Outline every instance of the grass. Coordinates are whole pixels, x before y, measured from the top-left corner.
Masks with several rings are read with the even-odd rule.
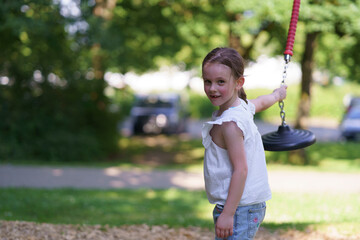
[[[323,194],[279,193],[275,193],[273,199],[268,202],[268,209],[266,219],[264,226],[269,229],[282,229],[293,228],[304,231],[309,228],[323,231],[329,228],[333,228],[347,235],[356,234],[360,234],[360,216],[357,214],[360,210],[360,194]]]
[[[309,162],[309,164],[305,166],[296,165],[292,165],[288,163],[288,158],[289,152],[266,152],[266,156],[268,164],[270,170],[281,170],[314,171],[331,172],[354,173],[360,173],[360,150],[358,142],[326,142],[322,143],[317,143],[305,149]]]
[[[210,221],[208,216],[208,209],[209,205],[207,201],[205,192],[201,191],[194,191],[190,192],[181,190],[170,189],[166,190],[147,190],[143,189],[135,190],[84,190],[62,189],[52,190],[30,189],[12,189],[2,189],[0,193],[0,219],[9,220],[20,220],[53,223],[78,224],[91,224],[113,225],[136,224],[161,225],[166,224],[172,227],[189,226],[195,226],[210,227]]]
[[[141,189],[135,190],[89,190],[57,189],[51,190],[18,188],[20,189],[7,188],[0,190],[0,220],[16,220],[42,222],[58,224],[82,224],[93,225],[97,224],[115,226],[132,224],[165,225],[172,227],[178,227],[197,226],[207,228],[213,228],[211,212],[213,207],[208,202],[204,191],[189,191],[172,189],[164,190]],[[340,195],[326,194],[296,194],[274,193],[273,199],[268,202],[267,214],[263,226],[270,230],[287,229],[295,229],[304,231],[310,228],[323,231],[328,228],[334,228],[342,234],[360,234],[360,204],[360,196],[356,194],[344,194]]]

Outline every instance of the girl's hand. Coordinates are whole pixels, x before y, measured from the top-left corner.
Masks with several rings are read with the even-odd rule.
[[[279,101],[280,101],[286,98],[287,92],[287,85],[282,85],[281,87],[274,90],[273,92],[278,100]]]
[[[216,234],[218,238],[226,238],[232,235],[233,235],[233,226],[234,216],[225,214],[224,212],[220,214],[219,218],[218,218],[215,226]]]

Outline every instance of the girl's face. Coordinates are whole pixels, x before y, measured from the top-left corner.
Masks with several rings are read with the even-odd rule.
[[[211,102],[214,106],[219,106],[220,110],[225,110],[231,106],[237,100],[238,96],[238,92],[241,88],[245,80],[242,77],[238,79],[234,79],[231,69],[227,66],[222,64],[216,63],[208,63],[204,65],[203,70],[204,90],[207,96]]]

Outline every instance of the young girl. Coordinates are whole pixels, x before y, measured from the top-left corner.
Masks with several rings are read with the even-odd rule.
[[[202,131],[203,144],[205,148],[204,169],[205,186],[209,202],[216,205],[213,212],[215,227],[216,239],[253,239],[265,215],[266,206],[265,202],[271,198],[271,191],[269,187],[263,144],[259,133],[253,119],[254,114],[268,108],[275,103],[286,98],[286,85],[274,90],[271,94],[261,96],[253,100],[247,100],[243,87],[244,81],[244,65],[242,57],[236,50],[229,48],[215,48],[203,59],[202,70],[205,92],[212,104],[220,108],[212,114],[212,120],[204,124]]]

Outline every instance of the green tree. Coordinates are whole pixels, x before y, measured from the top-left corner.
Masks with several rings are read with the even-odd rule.
[[[277,0],[265,1],[258,0],[252,1],[244,1],[228,0],[226,3],[226,10],[230,26],[229,33],[229,45],[235,48],[247,59],[255,60],[260,54],[278,55],[283,52],[286,41],[287,30],[291,14],[291,10],[292,6],[290,1]]]
[[[116,147],[116,123],[118,116],[110,111],[110,99],[105,96],[104,90],[107,86],[103,76],[106,71],[122,72],[133,71],[141,72],[157,68],[164,64],[178,64],[186,68],[198,67],[206,53],[214,47],[227,45],[235,48],[247,59],[256,59],[260,54],[277,55],[283,53],[291,13],[292,1],[279,0],[259,1],[181,0],[177,1],[155,0],[111,0],[79,1],[82,15],[66,17],[60,14],[59,1],[43,0],[36,1],[24,0],[20,1],[5,1],[0,7],[0,49],[2,53],[0,57],[0,114],[3,120],[0,124],[3,137],[0,153],[5,156],[41,156],[45,158],[54,158],[62,153],[78,152],[67,159],[86,155],[86,149],[91,149],[88,155],[97,156],[102,152],[109,152]],[[339,76],[358,81],[360,72],[356,67],[359,31],[359,0],[303,0],[300,9],[300,20],[294,48],[294,60],[301,62],[303,74],[297,125],[305,128],[303,119],[309,115],[311,94],[312,73],[314,69],[326,69],[333,76]],[[120,91],[117,96],[127,95]],[[13,151],[20,148],[24,151]]]
[[[358,47],[357,37],[359,36],[359,1],[345,0],[340,1],[336,0],[320,1],[316,0],[303,0],[300,8],[299,23],[295,45],[295,59],[299,60],[301,64],[302,74],[300,98],[298,107],[298,111],[295,128],[307,128],[305,120],[309,117],[311,105],[311,87],[313,80],[312,76],[315,69],[326,70],[332,76],[340,76],[351,80],[355,80],[359,79],[358,70],[355,66],[357,58],[356,50]],[[285,31],[289,22],[291,6],[291,1],[275,0],[263,2],[259,1],[254,1],[242,2],[229,0],[226,5],[231,17],[232,27],[230,34],[230,44],[239,50],[244,56],[257,57],[254,47],[257,43],[262,42],[260,49],[270,49],[268,53],[272,54],[281,52],[281,47],[285,45],[286,38]],[[307,163],[305,151],[299,151],[300,154],[291,154],[290,161],[292,157],[297,158],[294,162]],[[271,46],[271,48],[266,48],[266,46]],[[260,36],[264,36],[262,40]]]
[[[359,33],[360,28],[358,23],[360,20],[359,16],[360,10],[359,6],[359,1],[346,0],[338,1],[334,0],[322,1],[312,0],[314,1],[303,1],[302,8],[300,16],[300,20],[304,23],[305,43],[301,62],[302,70],[302,80],[300,98],[296,123],[296,127],[301,128],[306,128],[305,119],[310,115],[311,97],[311,87],[313,80],[312,74],[315,69],[325,69],[330,73],[330,77],[335,76],[340,76],[351,80],[356,79],[356,73],[350,65],[356,58],[355,54],[346,55],[354,51],[356,44],[356,39]],[[353,76],[349,75],[353,72]]]
[[[200,62],[209,49],[218,45],[225,45],[227,40],[226,31],[227,27],[223,20],[225,16],[224,6],[222,1],[201,0],[193,1],[188,0],[176,1],[169,1],[157,0],[148,1],[126,0],[117,2],[110,11],[111,18],[99,18],[91,14],[99,3],[95,4],[92,8],[88,8],[87,1],[82,2],[85,20],[90,24],[89,33],[90,41],[99,43],[104,56],[104,60],[103,64],[110,70],[122,72],[133,71],[141,72],[157,68],[164,64],[184,64],[189,67],[192,67]]]
[[[89,74],[82,59],[87,59],[81,48],[68,34],[65,30],[65,26],[70,22],[65,17],[61,15],[59,7],[50,0],[40,0],[36,2],[25,0],[23,1],[5,1],[0,8],[0,32],[1,36],[0,43],[0,75],[1,79],[0,104],[0,115],[3,120],[0,124],[1,133],[0,146],[0,154],[2,159],[24,159],[33,158],[37,159],[70,161],[95,158],[107,152],[115,145],[116,125],[115,119],[104,106],[103,101],[107,100],[99,99],[95,89],[96,82],[84,78]],[[111,139],[110,143],[106,140]]]

